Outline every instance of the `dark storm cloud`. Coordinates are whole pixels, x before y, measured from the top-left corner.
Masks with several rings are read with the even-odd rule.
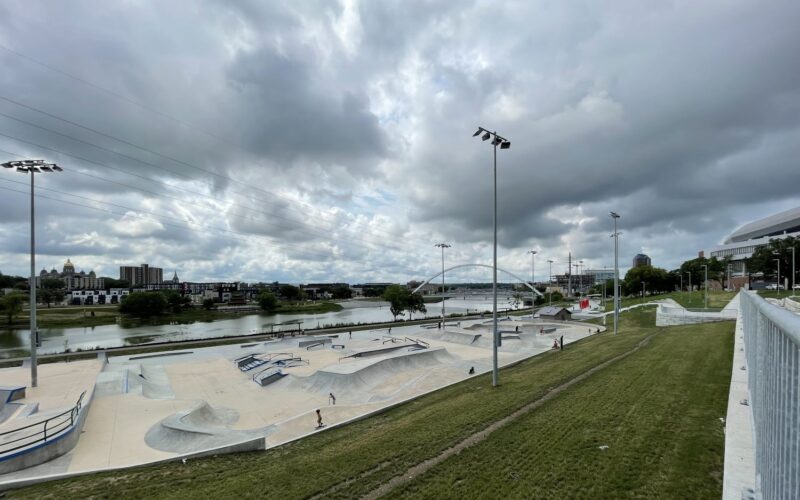
[[[646,4],[632,0],[605,4],[560,2],[259,2],[254,0],[152,3],[84,2],[19,1],[0,4],[0,42],[24,56],[0,49],[0,114],[0,132],[27,142],[0,136],[0,150],[60,162],[67,170],[38,184],[92,199],[68,197],[42,189],[39,204],[42,250],[58,258],[72,252],[96,259],[85,266],[113,270],[119,259],[148,260],[177,268],[182,278],[227,278],[403,279],[436,269],[431,242],[444,238],[454,243],[453,261],[482,263],[490,256],[492,227],[492,150],[471,135],[477,125],[494,128],[512,140],[512,149],[498,152],[499,235],[506,266],[526,268],[525,248],[537,248],[559,260],[570,251],[597,266],[610,262],[610,209],[622,213],[622,252],[648,251],[665,268],[719,241],[736,226],[780,206],[800,203],[796,189],[800,176],[800,70],[795,52],[800,43],[800,6],[795,2],[710,1]],[[0,267],[5,269],[25,251],[26,196],[0,190]],[[102,208],[105,212],[47,200],[49,196]],[[33,57],[74,77],[44,68],[25,57]]]

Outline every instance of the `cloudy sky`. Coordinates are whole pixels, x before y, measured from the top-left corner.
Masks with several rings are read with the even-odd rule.
[[[669,269],[716,244],[740,224],[800,204],[800,63],[800,3],[793,1],[518,1],[238,1],[10,1],[0,2],[0,159],[41,158],[61,164],[65,172],[37,177],[37,269],[59,267],[67,257],[82,269],[116,277],[119,266],[147,262],[187,280],[398,281],[431,276],[441,265],[437,242],[448,241],[447,264],[492,263],[492,147],[471,135],[481,125],[511,139],[512,149],[498,151],[499,267],[528,277],[531,249],[538,250],[536,279],[546,280],[550,258],[555,272],[565,272],[568,252],[592,268],[613,266],[610,209],[621,213],[620,266],[625,269],[636,252],[649,253],[655,265]],[[0,174],[0,270],[8,275],[28,273],[29,178],[4,169]],[[490,280],[486,269],[460,272],[454,279]]]

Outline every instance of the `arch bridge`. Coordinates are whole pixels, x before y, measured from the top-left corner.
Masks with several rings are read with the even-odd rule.
[[[491,265],[474,263],[472,264],[462,264],[451,267],[439,272],[426,280],[412,291],[412,293],[416,293],[423,287],[439,276],[452,270],[471,267],[481,267],[490,269],[494,269]],[[545,296],[524,279],[515,274],[498,267],[497,270],[511,276],[526,286],[540,297]]]

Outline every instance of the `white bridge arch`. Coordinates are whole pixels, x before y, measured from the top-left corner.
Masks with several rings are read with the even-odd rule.
[[[474,263],[472,264],[462,264],[451,267],[439,272],[426,280],[420,285],[414,289],[412,293],[416,293],[427,284],[444,273],[457,269],[471,267],[482,267],[490,269],[494,269],[491,265]],[[538,296],[543,297],[544,295],[536,289],[524,279],[515,274],[498,267],[497,270],[511,276],[526,286],[538,295]]]

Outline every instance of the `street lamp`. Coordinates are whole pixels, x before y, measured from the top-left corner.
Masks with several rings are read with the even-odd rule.
[[[473,134],[473,138],[481,134],[481,140],[485,141],[494,137],[491,143],[493,147],[493,361],[492,384],[496,387],[499,383],[498,358],[498,348],[501,343],[501,339],[498,330],[497,307],[497,145],[502,149],[510,149],[510,141],[500,136],[495,132],[491,132],[480,126],[477,131]]]
[[[445,314],[445,281],[444,258],[444,249],[452,246],[445,243],[438,243],[434,246],[441,248],[441,252],[442,272],[442,325],[444,328]]]
[[[552,304],[552,271],[552,264],[555,262],[552,260],[548,260],[549,266],[548,295],[548,305],[551,306]]]
[[[704,273],[704,277],[705,281],[704,286],[704,309],[707,309],[707,301],[708,281],[708,277],[707,279],[708,271],[708,266],[704,264],[700,266],[704,268],[705,275]]]
[[[34,182],[35,174],[46,173],[60,172],[64,169],[53,163],[47,163],[42,160],[23,160],[3,163],[2,166],[8,169],[14,169],[18,172],[26,174],[30,173],[31,187],[30,214],[31,218],[30,249],[30,267],[31,271],[30,278],[30,294],[29,298],[30,308],[30,338],[31,360],[31,387],[37,387],[38,383],[37,364],[37,340],[38,334],[36,312],[36,287],[35,264],[35,217],[34,194]]]
[[[616,336],[618,332],[619,312],[619,290],[618,253],[618,241],[617,220],[621,216],[617,213],[612,211],[609,215],[613,218],[614,224],[614,233],[611,235],[614,239],[614,333]]]
[[[642,298],[644,302],[644,300],[646,296],[646,288],[645,281],[641,281],[642,287]]]
[[[535,264],[534,260],[537,253],[537,251],[533,250],[529,250],[527,253],[531,255],[531,262],[532,266],[531,267],[531,284],[535,289]],[[531,318],[534,319],[535,304],[536,294],[532,289],[532,305]]]
[[[777,296],[780,297],[780,259],[776,258],[777,259],[774,259],[777,264],[777,285],[776,283]],[[775,255],[779,255],[776,251]]]
[[[792,253],[792,275],[791,284],[792,288],[791,295],[794,295],[795,283],[795,247],[791,247]]]

